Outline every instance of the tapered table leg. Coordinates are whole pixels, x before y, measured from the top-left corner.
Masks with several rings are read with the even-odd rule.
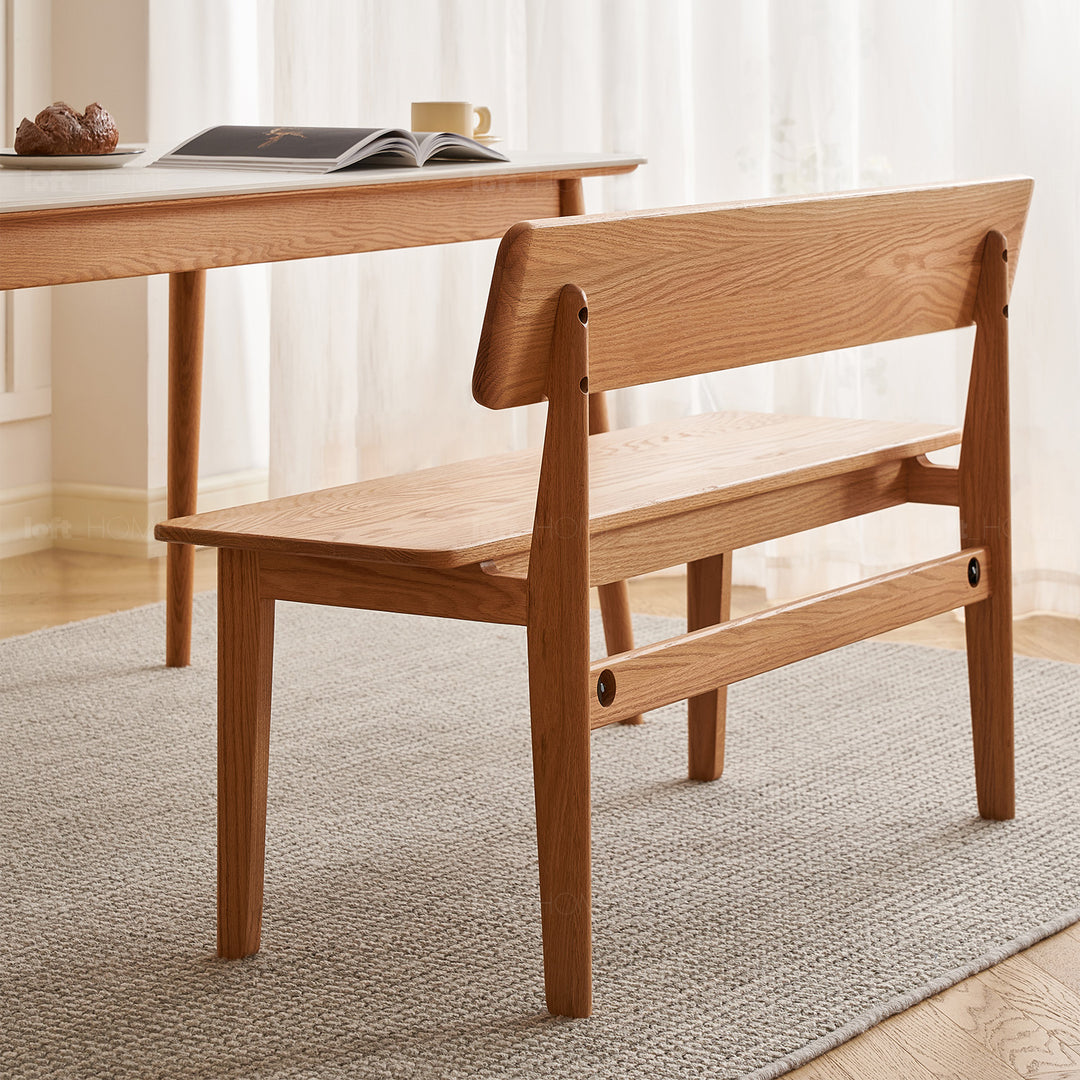
[[[169,519],[196,513],[203,349],[203,335],[205,296],[205,270],[174,273],[170,275],[169,328],[167,512]],[[166,581],[166,664],[174,667],[187,666],[190,662],[191,628],[194,581],[194,547],[170,543],[167,554]]]

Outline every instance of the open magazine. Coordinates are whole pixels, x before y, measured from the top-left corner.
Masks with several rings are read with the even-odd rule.
[[[447,132],[413,132],[403,129],[380,128],[306,127],[225,125],[208,128],[155,161],[153,166],[220,167],[233,169],[280,170],[326,173],[356,165],[423,165],[431,159],[467,161],[509,161],[505,155],[489,146],[461,135]]]

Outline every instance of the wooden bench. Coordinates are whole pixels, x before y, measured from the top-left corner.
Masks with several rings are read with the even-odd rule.
[[[238,958],[259,949],[275,600],[279,599],[526,625],[546,992],[551,1012],[580,1017],[591,1012],[590,730],[672,701],[689,699],[689,773],[707,781],[722,771],[726,686],[734,681],[955,607],[966,606],[977,796],[983,817],[1013,816],[1012,691],[1006,304],[1033,185],[1017,180],[522,223],[508,231],[498,254],[474,377],[476,400],[495,409],[549,400],[543,452],[520,452],[169,521],[156,529],[158,539],[219,547],[219,953]],[[589,436],[589,396],[620,387],[965,326],[978,326],[963,431],[929,424],[719,413]],[[907,502],[952,504],[960,508],[960,548],[940,558],[738,620],[728,619],[731,553],[735,548]],[[680,562],[688,565],[688,633],[590,662],[588,633],[589,588]],[[925,453],[961,442],[959,468],[930,465]]]

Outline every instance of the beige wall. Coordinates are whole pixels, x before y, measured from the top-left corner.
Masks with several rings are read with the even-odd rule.
[[[50,290],[30,290],[16,294],[1,294],[3,334],[0,340],[0,507],[0,553],[15,553],[48,544],[51,512],[51,405],[49,398],[51,314]],[[18,119],[51,91],[51,3],[31,0],[0,0],[3,69],[0,73],[0,127],[4,145],[11,145]]]
[[[81,483],[146,489],[148,482],[147,415],[147,284],[145,278],[55,288],[52,303],[53,437],[52,479],[59,483]],[[146,0],[52,0],[51,64],[53,100],[63,100],[80,110],[93,101],[103,102],[115,118],[123,142],[145,143],[148,137],[147,100],[148,13]]]
[[[147,70],[149,17],[147,0],[51,0],[52,13],[51,62],[53,97],[80,109],[94,100],[104,103],[116,120],[123,142],[147,142],[148,136]]]

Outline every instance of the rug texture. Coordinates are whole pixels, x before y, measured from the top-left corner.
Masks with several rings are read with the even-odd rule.
[[[163,668],[163,609],[146,608],[0,643],[0,1075],[7,1077],[303,1078],[382,1077],[775,1077],[886,1016],[1080,917],[1080,667],[1017,660],[1018,819],[1002,824],[976,817],[963,655],[942,650],[866,643],[731,688],[727,772],[712,785],[686,781],[684,706],[653,712],[642,728],[608,727],[593,737],[595,1017],[580,1022],[544,1013],[523,630],[279,604],[262,953],[239,963],[215,959],[215,641],[213,596],[198,597],[192,668]],[[675,620],[639,619],[641,641],[679,632]]]

